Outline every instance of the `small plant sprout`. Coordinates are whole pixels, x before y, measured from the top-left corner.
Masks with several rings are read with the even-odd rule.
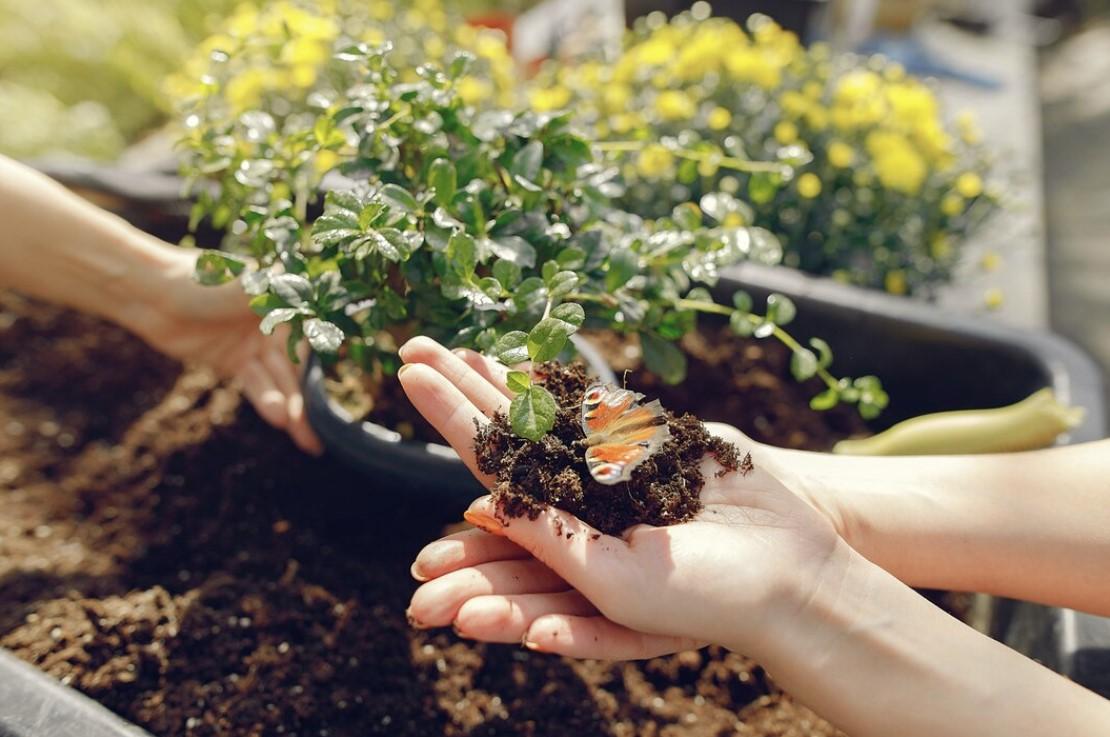
[[[210,285],[238,278],[250,295],[264,332],[288,326],[290,351],[304,338],[325,359],[338,353],[379,375],[397,370],[396,345],[411,336],[423,333],[452,346],[474,347],[511,367],[566,357],[569,337],[585,325],[639,335],[646,367],[673,383],[685,377],[685,357],[674,342],[694,329],[699,312],[726,316],[739,334],[782,339],[795,351],[794,372],[801,380],[817,375],[828,385],[815,407],[853,401],[867,415],[886,402],[876,381],[837,379],[828,372],[832,356],[822,341],[812,350],[795,342],[782,328],[794,315],[793,305],[783,297],[773,296],[764,315],[753,312],[750,298],[739,294],[731,307],[715,303],[707,290],[722,268],[746,259],[776,261],[782,249],[767,230],[719,224],[694,205],[680,205],[669,217],[647,222],[611,205],[616,170],[595,155],[591,141],[572,128],[569,117],[466,104],[456,90],[459,79],[472,77],[472,58],[460,52],[444,69],[428,64],[411,71],[413,82],[389,62],[389,44],[376,46],[339,39],[334,61],[340,66],[308,94],[321,101],[315,111],[285,118],[279,126],[266,110],[250,110],[231,120],[199,101],[192,107],[193,125],[183,142],[188,175],[207,184],[195,215],[220,215],[229,225],[222,251],[206,251],[197,262],[197,278]],[[537,440],[553,427],[556,402],[522,370],[511,372],[511,427],[520,436]],[[209,87],[218,97],[220,76],[214,72]]]

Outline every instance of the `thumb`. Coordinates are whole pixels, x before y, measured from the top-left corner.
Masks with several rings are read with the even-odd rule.
[[[551,507],[544,508],[534,519],[524,516],[510,519],[499,509],[491,496],[483,496],[471,504],[464,517],[468,522],[490,533],[504,536],[524,549],[597,604],[595,597],[605,599],[602,588],[608,582],[614,584],[629,555],[629,546],[624,540],[604,534],[570,513]]]

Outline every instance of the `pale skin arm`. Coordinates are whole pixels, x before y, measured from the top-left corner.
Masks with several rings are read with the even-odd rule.
[[[0,155],[0,287],[96,315],[125,327],[159,350],[179,360],[203,363],[225,376],[242,379],[245,394],[266,421],[285,430],[302,449],[318,454],[321,446],[306,422],[296,368],[286,355],[281,337],[264,337],[242,291],[235,283],[216,288],[199,285],[191,279],[196,254],[164,243],[74,195],[53,180]]]
[[[480,528],[429,544],[413,563],[413,575],[423,582],[408,612],[417,627],[453,625],[463,636],[498,642],[520,640],[530,649],[579,657],[614,659],[648,657],[711,642],[752,655],[789,691],[855,737],[921,736],[1032,737],[1047,734],[1098,735],[1110,721],[1110,703],[953,619],[858,553],[833,532],[831,522],[776,480],[768,448],[753,446],[754,474],[708,483],[703,496],[708,509],[696,521],[667,528],[637,527],[620,538],[598,536],[579,519],[552,509],[536,519],[499,520],[489,497],[474,502],[466,517]],[[508,405],[497,370],[471,353],[452,354],[423,338],[404,346],[401,380],[412,401],[473,468],[473,423]]]
[[[763,448],[768,463],[785,484],[830,516],[841,535],[860,553],[911,586],[987,593],[1110,615],[1110,441],[1103,441],[1033,452],[979,456],[883,458],[857,458],[771,448]]]

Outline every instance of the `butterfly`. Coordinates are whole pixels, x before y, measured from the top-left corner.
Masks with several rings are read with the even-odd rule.
[[[586,436],[585,443],[587,447],[585,458],[590,473],[599,483],[610,485],[628,480],[636,467],[654,453],[671,436],[658,399],[641,406],[642,394],[603,383],[595,383],[588,388],[583,397],[581,423]]]

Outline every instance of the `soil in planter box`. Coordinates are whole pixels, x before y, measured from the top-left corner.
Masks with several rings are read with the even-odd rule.
[[[750,468],[750,456],[742,458],[735,446],[709,434],[699,419],[689,414],[678,416],[665,409],[663,417],[669,431],[669,438],[657,451],[635,468],[629,481],[607,486],[593,479],[585,462],[584,434],[581,423],[582,396],[593,381],[580,365],[566,367],[551,363],[541,366],[535,371],[538,381],[550,391],[559,407],[552,432],[536,443],[514,436],[505,415],[498,415],[479,432],[475,445],[479,469],[497,479],[493,492],[502,513],[510,517],[535,517],[548,505],[569,511],[605,534],[618,534],[636,524],[668,525],[688,521],[702,508],[700,496],[704,481],[701,465],[704,455],[712,455],[721,466],[720,475],[736,471],[744,462]]]
[[[116,329],[84,317],[0,294],[0,644],[162,737],[510,735],[514,736],[823,737],[837,732],[779,690],[756,663],[714,648],[636,663],[577,662],[528,652],[514,646],[466,643],[447,631],[412,631],[403,614],[415,586],[407,571],[414,554],[450,520],[330,461],[305,457],[242,402],[237,391],[200,370],[179,368]]]
[[[808,407],[810,398],[825,388],[817,378],[800,384],[790,374],[790,350],[774,339],[739,338],[724,324],[703,321],[698,330],[683,337],[680,344],[688,359],[687,379],[678,385],[669,385],[643,368],[638,342],[633,338],[610,332],[590,332],[588,337],[603,353],[616,374],[624,377],[628,387],[660,400],[664,407],[675,413],[692,413],[704,421],[724,422],[735,426],[756,441],[787,448],[829,451],[836,441],[849,436],[871,434],[854,408],[842,405],[824,412]]]

